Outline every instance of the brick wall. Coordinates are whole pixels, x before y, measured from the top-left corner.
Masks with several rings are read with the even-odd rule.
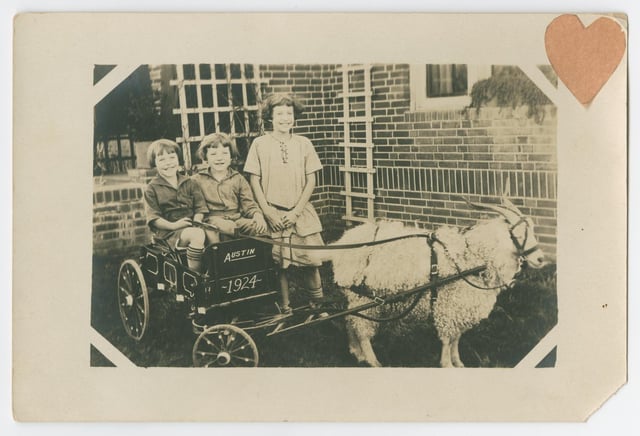
[[[142,193],[143,184],[127,184],[100,186],[94,189],[93,200],[93,253],[99,255],[106,255],[127,251],[133,247],[144,245],[150,241],[150,232],[146,223]]]
[[[375,177],[375,216],[413,223],[428,229],[443,224],[462,226],[471,225],[486,215],[471,210],[455,196],[462,194],[477,202],[497,203],[504,187],[509,198],[526,214],[533,218],[540,244],[550,256],[555,256],[556,234],[556,195],[557,173],[556,150],[556,108],[547,108],[544,120],[540,125],[527,117],[524,109],[486,107],[478,112],[459,110],[411,112],[410,107],[409,65],[376,65],[372,70],[372,96]],[[344,214],[344,198],[338,194],[344,183],[343,174],[337,170],[344,162],[342,148],[336,145],[343,140],[343,127],[337,119],[342,116],[342,76],[337,65],[293,65],[281,66],[263,65],[260,73],[266,82],[262,93],[291,92],[300,97],[308,107],[307,113],[296,123],[295,132],[309,137],[313,142],[324,165],[312,200],[326,221],[335,220]],[[365,175],[351,175],[355,191],[365,189]],[[364,127],[352,124],[352,139],[361,139],[364,134]],[[354,200],[354,213],[365,216],[365,201]],[[364,153],[352,152],[352,165],[363,164]],[[352,105],[352,115],[360,115],[363,105],[355,98]],[[350,82],[358,86],[363,82],[354,72]]]
[[[478,112],[449,111],[422,113],[405,113],[404,122],[381,125],[374,131],[385,136],[377,141],[375,157],[377,164],[376,188],[378,216],[407,221],[415,221],[429,227],[440,224],[467,226],[472,224],[482,215],[469,209],[465,204],[456,198],[457,194],[463,194],[478,202],[496,203],[503,192],[526,214],[533,217],[539,241],[548,254],[554,255],[556,240],[556,188],[557,184],[556,141],[556,118],[554,109],[549,108],[541,126],[516,111],[508,109],[486,108]]]

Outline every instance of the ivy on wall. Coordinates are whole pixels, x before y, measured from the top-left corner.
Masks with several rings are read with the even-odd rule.
[[[528,107],[527,116],[540,123],[544,120],[545,112],[544,106],[552,103],[546,96],[517,66],[504,66],[495,68],[493,74],[489,78],[480,80],[474,84],[470,93],[471,99],[469,109],[475,108],[477,113],[484,106],[510,107],[513,109],[524,106]],[[557,86],[557,77],[550,67],[541,67],[542,71],[553,84]]]

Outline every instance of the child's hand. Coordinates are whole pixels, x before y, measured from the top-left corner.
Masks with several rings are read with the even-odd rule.
[[[255,225],[254,221],[252,219],[244,218],[239,218],[239,219],[235,221],[235,223],[238,228],[241,232],[246,234],[251,232],[253,229]]]
[[[293,211],[287,211],[282,217],[282,222],[285,228],[289,227],[294,226],[298,218],[298,215]]]
[[[282,222],[282,219],[278,210],[272,207],[269,207],[264,210],[264,216],[266,219],[266,221],[272,229],[276,231],[282,231],[285,227]]]
[[[191,227],[192,223],[192,219],[187,217],[186,217],[172,223],[173,230],[180,230],[184,228]]]
[[[263,216],[259,213],[255,213],[253,217],[253,221],[255,230],[259,234],[266,232],[267,226],[266,222]]]

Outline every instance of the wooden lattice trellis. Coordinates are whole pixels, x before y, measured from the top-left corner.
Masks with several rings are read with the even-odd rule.
[[[371,79],[371,65],[345,65],[341,68],[342,76],[343,90],[341,94],[343,101],[343,117],[338,120],[343,123],[344,135],[344,140],[341,144],[344,150],[344,166],[339,169],[344,173],[344,190],[340,193],[345,196],[346,206],[346,213],[343,219],[350,221],[374,221],[374,177],[376,172],[373,161],[372,102]],[[355,199],[363,199],[367,202],[363,216],[356,214],[354,208]],[[364,185],[355,190],[354,177],[362,176]],[[359,155],[364,149],[364,156]]]
[[[193,164],[192,154],[203,137],[209,133],[220,132],[230,134],[235,141],[242,155],[246,153],[251,138],[260,135],[260,125],[258,111],[261,99],[260,90],[260,74],[258,66],[253,64],[178,64],[176,68],[176,79],[170,81],[170,85],[177,87],[179,107],[173,109],[173,113],[180,116],[183,137],[176,138],[176,142],[183,145],[185,168],[191,168]]]

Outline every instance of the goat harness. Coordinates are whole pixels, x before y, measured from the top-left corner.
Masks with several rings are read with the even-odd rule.
[[[525,249],[528,240],[529,230],[529,224],[525,217],[519,215],[519,220],[512,224],[505,216],[505,220],[510,224],[509,231],[510,237],[517,251],[520,263],[524,264],[528,255],[534,252],[539,248],[537,244],[535,244],[531,247],[529,249]],[[521,224],[525,224],[525,231],[523,239],[521,243],[512,231]]]

